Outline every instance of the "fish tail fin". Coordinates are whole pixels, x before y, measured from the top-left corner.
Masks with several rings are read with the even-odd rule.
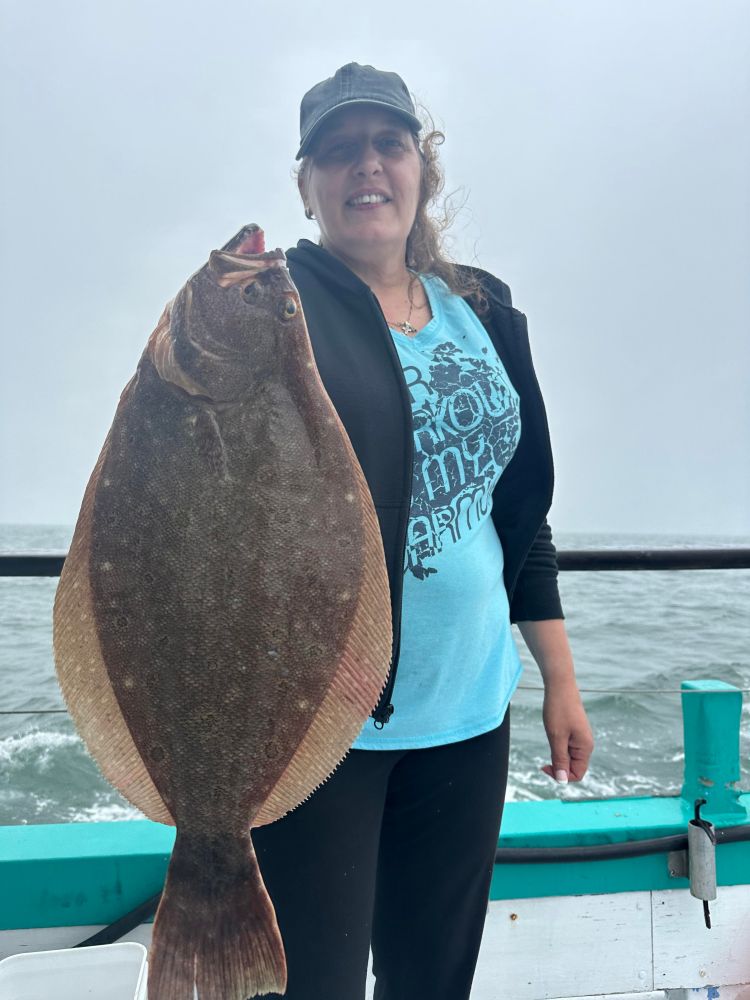
[[[148,995],[159,1000],[193,1000],[195,984],[199,1000],[241,1000],[263,994],[286,991],[287,970],[283,946],[273,906],[264,885],[249,833],[239,836],[226,834],[198,835],[178,831],[161,900],[156,916],[149,960]]]

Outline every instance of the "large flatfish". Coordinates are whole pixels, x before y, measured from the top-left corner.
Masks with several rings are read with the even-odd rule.
[[[77,728],[104,775],[125,797],[154,821],[177,825],[176,840],[155,922],[150,960],[149,995],[154,1000],[193,1000],[195,984],[200,1000],[235,1000],[286,989],[286,963],[274,909],[261,879],[249,828],[275,821],[311,795],[345,756],[384,688],[391,650],[391,612],[382,542],[371,496],[353,449],[317,372],[299,298],[280,250],[264,253],[262,230],[250,225],[210,258],[167,306],[120,401],[110,430],[88,485],[55,600],[54,647],[60,685]]]

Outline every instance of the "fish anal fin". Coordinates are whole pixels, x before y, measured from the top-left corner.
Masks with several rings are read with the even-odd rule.
[[[108,436],[88,484],[71,546],[62,571],[55,598],[53,635],[55,660],[59,683],[70,714],[83,741],[106,779],[130,802],[152,820],[174,826],[174,820],[151,778],[137,749],[116,699],[102,655],[95,619],[89,576],[92,513],[95,493],[108,448]]]

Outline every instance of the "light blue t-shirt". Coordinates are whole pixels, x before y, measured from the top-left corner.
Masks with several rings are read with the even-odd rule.
[[[490,515],[493,488],[515,452],[521,432],[519,399],[485,329],[469,305],[435,276],[422,277],[433,315],[431,321],[413,337],[391,330],[411,396],[414,433],[414,471],[404,570],[400,660],[391,700],[395,710],[388,723],[379,731],[370,717],[352,746],[356,749],[393,749],[428,747],[459,741],[490,731],[500,724],[523,670],[510,626],[508,601],[503,579],[503,549]]]

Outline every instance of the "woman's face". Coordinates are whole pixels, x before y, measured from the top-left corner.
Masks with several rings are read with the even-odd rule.
[[[309,171],[304,181],[300,179],[300,193],[318,221],[323,245],[338,256],[357,262],[376,262],[391,259],[403,263],[407,238],[414,222],[419,198],[421,177],[421,159],[412,133],[397,115],[371,106],[342,108],[322,130],[313,147]]]

